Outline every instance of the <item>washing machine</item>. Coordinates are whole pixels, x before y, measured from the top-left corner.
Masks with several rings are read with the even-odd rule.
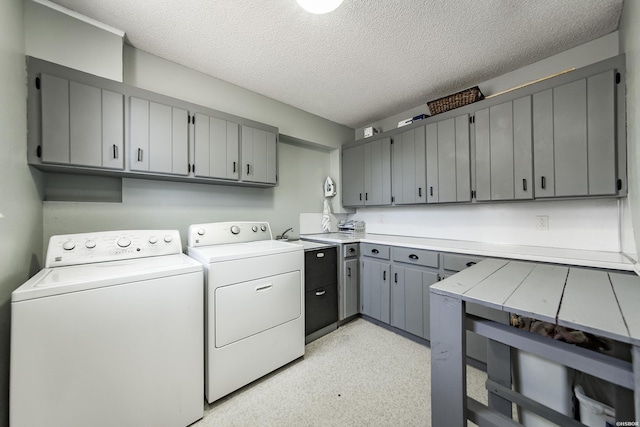
[[[304,355],[305,335],[304,310],[304,253],[302,245],[272,240],[271,228],[267,222],[221,222],[189,226],[187,254],[203,264],[205,271],[205,338],[205,396],[210,403],[238,389]]]
[[[11,306],[10,423],[12,427],[39,427],[186,426],[203,417],[203,345],[203,267],[183,253],[179,232],[172,230],[118,231],[54,236],[50,239],[44,269],[12,293]]]

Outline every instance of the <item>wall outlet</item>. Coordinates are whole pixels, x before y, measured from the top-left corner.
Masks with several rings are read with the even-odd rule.
[[[536,229],[539,230],[549,230],[549,217],[545,215],[539,215],[541,216],[536,216]]]

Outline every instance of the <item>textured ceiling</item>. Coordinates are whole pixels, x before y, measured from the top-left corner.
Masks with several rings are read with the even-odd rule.
[[[52,0],[58,4],[124,31],[128,43],[139,49],[186,66],[352,128],[357,128],[423,104],[431,100],[466,88],[607,34],[617,29],[622,8],[621,0],[345,0],[340,8],[326,15],[312,15],[301,9],[294,0]]]

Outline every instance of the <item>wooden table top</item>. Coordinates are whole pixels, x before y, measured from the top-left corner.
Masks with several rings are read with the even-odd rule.
[[[446,279],[435,284],[430,287],[432,293],[443,295],[552,323],[622,342],[640,345],[640,277],[634,274],[560,265],[497,259],[487,259]]]

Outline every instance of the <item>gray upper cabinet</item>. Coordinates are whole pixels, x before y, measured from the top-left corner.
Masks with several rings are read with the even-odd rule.
[[[614,69],[533,94],[533,133],[535,176],[535,197],[559,197],[615,195],[617,191],[616,132],[616,73]]]
[[[239,178],[239,125],[235,123],[203,114],[197,113],[194,116],[194,168],[193,172],[195,176],[235,180]]]
[[[364,145],[359,145],[354,147],[343,149],[342,154],[342,197],[344,206],[364,206]]]
[[[189,118],[186,110],[134,97],[130,97],[130,106],[131,170],[167,174],[188,175],[189,171],[188,152],[188,127]]]
[[[392,157],[393,161],[392,168],[392,186],[393,200],[395,204],[413,204],[426,202],[426,180],[425,127],[421,126],[399,134],[393,138],[392,151]]]
[[[387,205],[391,204],[391,142],[389,136],[366,144],[364,146],[364,177],[365,205]]]
[[[241,147],[242,159],[241,178],[243,182],[253,182],[275,184],[277,183],[277,137],[275,133],[243,125],[241,129],[241,139],[242,143]]]
[[[480,201],[498,200],[533,199],[532,172],[532,129],[531,96],[521,98],[480,110],[475,113],[475,131],[476,199]]]
[[[460,116],[428,124],[426,130],[427,203],[443,203],[471,201],[470,158],[469,115],[465,114]]]
[[[41,74],[41,137],[42,162],[56,164],[76,166],[84,166],[103,169],[124,169],[123,149],[124,135],[124,98],[122,94],[47,74]]]
[[[391,204],[391,142],[390,137],[384,138],[342,150],[343,190],[343,206],[385,205]]]

